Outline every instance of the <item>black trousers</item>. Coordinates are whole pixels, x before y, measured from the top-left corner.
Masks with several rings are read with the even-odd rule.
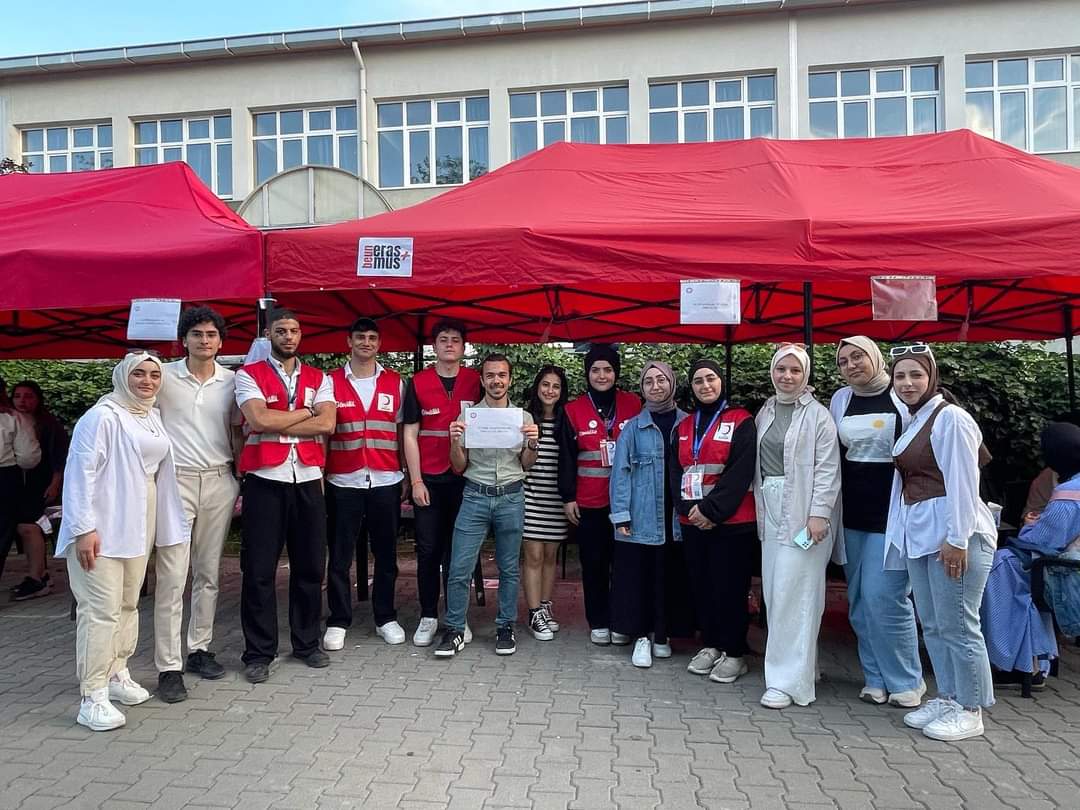
[[[374,577],[372,591],[373,618],[377,626],[397,619],[394,604],[395,586],[398,573],[396,550],[400,518],[401,483],[366,489],[340,487],[328,483],[326,489],[326,502],[328,518],[328,554],[327,599],[329,611],[327,626],[346,628],[351,626],[353,615],[353,603],[350,585],[350,573],[355,549],[357,562],[358,594],[363,581],[363,594],[367,593],[367,550],[369,542],[374,561]]]
[[[458,477],[451,481],[435,482],[424,480],[430,496],[430,505],[426,507],[416,506],[414,511],[417,567],[417,584],[421,618],[438,618],[438,604],[441,586],[445,594],[445,584],[449,569],[450,553],[455,521],[462,502],[465,478]]]
[[[2,577],[6,560],[12,546],[16,540],[16,529],[20,510],[19,506],[23,491],[23,470],[17,466],[0,467],[0,577]]]
[[[749,651],[746,639],[749,622],[748,599],[756,541],[756,526],[752,523],[716,527],[706,532],[690,525],[682,526],[687,566],[694,598],[697,623],[701,633],[703,646],[716,648],[732,657],[741,657]]]
[[[612,608],[612,622],[611,629],[635,639],[648,636],[651,632],[658,643],[668,639],[665,584],[666,580],[665,545],[648,545],[615,540],[613,548]]]
[[[614,539],[614,527],[609,518],[610,511],[609,507],[580,509],[580,521],[575,533],[578,545],[582,574],[582,584],[586,619],[591,629],[611,628],[611,582]]]
[[[287,549],[289,562],[289,620],[293,654],[303,657],[318,650],[322,602],[321,588],[325,562],[326,536],[326,511],[321,480],[296,484],[272,481],[250,474],[243,481],[241,560],[241,618],[245,644],[242,660],[245,664],[271,661],[278,653],[278,635],[276,575],[282,549]]]

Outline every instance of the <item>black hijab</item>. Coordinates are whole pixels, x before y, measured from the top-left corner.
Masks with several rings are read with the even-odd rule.
[[[690,394],[695,410],[699,415],[695,417],[696,421],[696,438],[700,438],[711,422],[715,414],[726,406],[725,392],[721,381],[721,394],[713,403],[704,403],[699,400],[694,393],[692,383],[690,387]],[[691,383],[697,370],[704,368],[711,370],[723,381],[723,374],[718,363],[708,358],[700,358],[691,365],[689,372],[689,379]]]
[[[587,390],[596,408],[601,414],[612,411],[620,372],[621,362],[618,354],[610,344],[593,344],[585,355],[584,366]],[[589,377],[590,366],[599,361],[606,361],[612,366],[617,381],[607,391],[599,391],[592,387]]]
[[[1047,465],[1057,473],[1060,481],[1064,482],[1080,472],[1080,427],[1071,423],[1054,422],[1047,425],[1041,433],[1041,448],[1043,457]]]

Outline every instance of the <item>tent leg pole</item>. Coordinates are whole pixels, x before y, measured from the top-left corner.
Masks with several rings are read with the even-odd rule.
[[[413,367],[414,373],[418,373],[423,370],[424,346],[424,317],[420,316],[417,323],[416,344],[413,361]]]
[[[733,361],[733,347],[731,337],[731,328],[728,326],[728,335],[725,344],[725,366],[724,391],[729,392],[725,395],[730,399]]]
[[[276,299],[270,297],[258,298],[256,314],[257,318],[256,337],[262,337],[269,326],[268,320],[270,312],[272,311],[276,303]]]
[[[1073,339],[1074,333],[1073,328],[1071,307],[1067,304],[1063,310],[1065,330],[1067,373],[1069,401],[1070,411],[1076,411],[1075,360],[1073,346]]]
[[[809,359],[810,365],[807,376],[808,380],[813,380],[813,326],[812,317],[813,313],[812,290],[812,284],[809,282],[803,282],[803,312],[804,322],[803,326],[804,336],[804,341]]]

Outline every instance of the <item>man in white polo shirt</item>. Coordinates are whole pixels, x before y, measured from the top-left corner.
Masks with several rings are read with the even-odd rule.
[[[192,523],[192,543],[156,548],[155,631],[155,661],[159,674],[157,696],[169,704],[188,698],[183,678],[182,639],[183,597],[190,563],[192,574],[191,605],[187,636],[187,671],[208,679],[219,679],[226,672],[210,650],[218,593],[220,561],[239,489],[233,463],[239,444],[239,411],[235,404],[234,373],[220,365],[216,359],[226,333],[224,318],[214,310],[204,306],[185,309],[181,316],[178,330],[187,358],[164,365],[166,377],[156,401],[173,448],[179,487],[186,516]]]

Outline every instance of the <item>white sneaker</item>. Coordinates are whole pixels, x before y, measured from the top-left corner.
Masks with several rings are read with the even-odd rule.
[[[636,640],[632,656],[632,662],[635,667],[644,668],[652,667],[652,645],[649,637],[641,637]]]
[[[668,643],[661,643],[659,644],[654,642],[652,646],[652,653],[654,658],[668,659],[672,657],[672,646]]]
[[[150,693],[131,678],[129,670],[125,668],[112,676],[108,683],[108,699],[117,701],[128,706],[138,705],[150,699]]]
[[[346,635],[346,628],[338,627],[328,626],[325,632],[323,640],[323,649],[329,651],[335,651],[343,649]]]
[[[903,718],[903,722],[910,728],[922,729],[959,706],[952,701],[941,698],[933,698],[925,703],[922,707],[914,711],[906,713]]]
[[[413,637],[413,643],[415,646],[422,647],[430,646],[434,641],[438,628],[438,622],[437,618],[426,617],[421,618]]]
[[[920,681],[920,684],[914,689],[890,694],[888,698],[889,705],[906,708],[918,708],[926,691],[926,685],[924,681]]]
[[[932,739],[953,742],[980,736],[984,733],[981,710],[969,711],[954,704],[951,711],[925,726],[922,730],[923,734]]]
[[[709,675],[717,660],[720,654],[716,648],[702,648],[691,660],[687,668],[690,673],[701,675]]]
[[[124,726],[127,718],[109,701],[109,688],[103,688],[92,691],[91,696],[83,697],[77,717],[77,723],[87,727],[93,731],[107,731]]]
[[[376,634],[384,640],[387,644],[396,645],[404,643],[406,636],[405,631],[397,621],[391,621],[376,627]]]
[[[870,703],[876,705],[882,705],[889,701],[889,696],[884,689],[876,687],[864,686],[859,693],[859,699],[864,702]]]
[[[590,640],[593,644],[602,645],[609,645],[611,642],[611,635],[609,629],[605,628],[599,628],[597,629],[592,629],[590,633]]]
[[[466,621],[463,635],[464,643],[467,644],[471,643],[473,639],[473,634],[470,627]]]
[[[613,645],[627,645],[632,641],[630,636],[612,631],[610,634],[610,640]]]
[[[711,681],[719,683],[732,683],[748,671],[748,667],[743,657],[728,657],[725,653],[721,653],[709,675]]]
[[[792,700],[790,696],[780,690],[769,687],[760,699],[760,704],[765,707],[775,709],[782,709],[792,705]]]

